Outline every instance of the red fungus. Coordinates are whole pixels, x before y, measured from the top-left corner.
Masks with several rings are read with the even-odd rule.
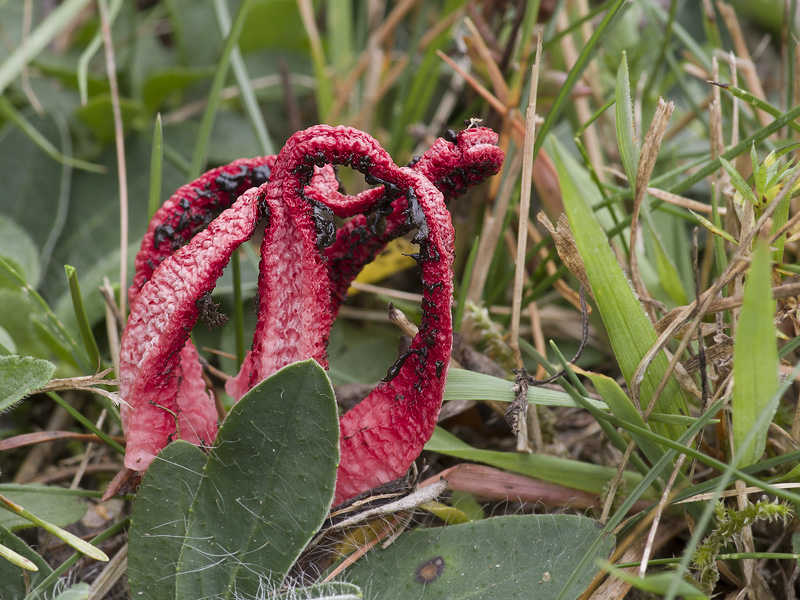
[[[183,186],[155,216],[136,261],[137,273],[131,291],[131,315],[123,337],[120,369],[122,392],[134,410],[123,409],[123,421],[129,437],[125,466],[143,471],[156,453],[178,433],[183,439],[210,442],[215,434],[216,418],[212,399],[203,387],[197,354],[188,337],[207,297],[235,249],[251,236],[261,215],[268,218],[261,254],[258,320],[253,345],[239,374],[227,382],[226,389],[236,399],[277,369],[310,356],[326,367],[326,349],[330,326],[349,283],[386,242],[416,227],[424,292],[422,325],[410,348],[390,369],[385,381],[341,420],[341,456],[335,501],[340,502],[372,487],[403,475],[431,435],[441,402],[452,343],[451,317],[453,232],[442,192],[451,198],[498,170],[503,158],[494,133],[481,127],[460,133],[455,144],[440,139],[412,168],[398,168],[376,141],[365,133],[346,127],[316,126],[292,136],[278,156],[239,161],[210,172],[188,186]],[[331,164],[345,164],[363,172],[368,182],[382,185],[357,196],[340,195]],[[230,203],[231,195],[253,182],[254,169],[263,166],[270,168],[269,181],[248,191],[184,247],[176,248],[192,235],[184,230],[204,226],[199,216]],[[156,237],[167,225],[175,235],[169,246],[161,251]],[[337,232],[332,217],[356,216]]]

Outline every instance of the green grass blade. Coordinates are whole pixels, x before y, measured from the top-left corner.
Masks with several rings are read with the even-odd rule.
[[[748,484],[759,487],[766,493],[772,493],[778,497],[796,504],[800,504],[800,496],[783,490],[778,490],[744,473],[737,468],[740,461],[739,455],[735,455],[730,463],[726,465],[701,453],[697,453],[699,459],[722,472],[713,490],[712,499],[707,502],[702,514],[696,521],[695,529],[689,541],[685,546],[683,555],[676,571],[676,576],[664,600],[674,600],[680,580],[687,571],[689,563],[711,521],[715,505],[721,493],[734,478],[740,478]],[[752,423],[753,426],[745,438],[743,444],[746,448],[756,441],[756,437],[761,430],[766,430],[780,402],[782,396],[793,382],[795,377],[800,370],[799,363],[768,401],[766,410],[759,414]],[[693,450],[686,452],[691,455]]]
[[[460,330],[464,312],[470,283],[479,247],[480,236],[476,236],[469,254],[463,271],[462,280],[460,285],[454,317],[454,331],[458,332]]]
[[[474,448],[438,426],[424,449],[466,460],[483,463],[502,469],[573,488],[592,493],[602,493],[604,488],[616,475],[616,469],[553,456],[486,450]],[[629,486],[634,488],[641,480],[641,475],[626,471],[623,476]]]
[[[776,118],[782,115],[782,111],[765,100],[756,96],[745,90],[733,85],[726,83],[722,84],[716,83],[719,87],[736,97],[748,103],[755,108],[765,112]],[[800,132],[800,124],[793,121],[786,124],[796,132]]]
[[[156,117],[154,128],[151,156],[148,207],[148,221],[150,220],[161,205],[161,193],[163,166],[163,132],[160,112]]]
[[[0,273],[6,277],[31,299],[44,318],[42,325],[57,344],[68,350],[76,365],[85,371],[94,370],[87,362],[87,357],[72,335],[61,322],[41,295],[29,285],[23,276],[4,258],[0,257]]]
[[[328,53],[330,57],[330,63],[336,76],[344,78],[354,63],[354,52],[353,42],[355,38],[353,27],[353,5],[352,0],[328,0],[326,8],[326,20],[328,39]]]
[[[731,179],[731,183],[738,192],[748,201],[757,207],[759,203],[758,199],[753,191],[742,176],[733,165],[720,156],[720,162]]]
[[[609,407],[614,415],[623,420],[642,428],[649,428],[633,405],[629,397],[613,379],[596,373],[586,373],[600,395]],[[664,454],[664,449],[651,439],[637,434],[632,436],[638,446],[647,458],[654,465]]]
[[[25,600],[41,600],[49,596],[49,594],[45,594],[59,579],[65,572],[83,557],[83,554],[76,552],[56,569],[26,596]],[[126,518],[111,526],[93,538],[90,543],[95,546],[116,535],[128,525],[129,519]]]
[[[11,562],[16,565],[24,569],[32,571],[38,571],[38,567],[31,561],[3,545],[0,543],[0,557]]]
[[[80,290],[76,269],[70,265],[65,265],[65,270],[69,285],[72,302],[81,337],[90,362],[94,364],[96,368],[100,366],[100,352],[89,322],[85,309],[82,296]]]
[[[689,211],[699,222],[703,226],[710,231],[715,234],[716,238],[727,241],[734,245],[738,246],[739,244],[738,240],[725,230],[722,228],[721,224],[717,224],[713,223],[701,215],[689,209]],[[717,220],[719,220],[719,214],[715,203],[714,210]],[[723,258],[724,256],[724,244],[723,246]],[[720,266],[724,268],[724,264]]]
[[[645,475],[637,486],[622,503],[614,514],[603,527],[602,533],[609,536],[624,519],[633,505],[646,491],[653,483],[657,477],[675,458],[678,452],[674,447],[665,452],[661,459],[654,465],[652,470]],[[688,429],[679,439],[675,446],[686,445],[701,428],[706,425],[711,416],[721,407],[722,402],[717,402]],[[584,554],[580,562],[576,568],[576,572],[593,559],[597,548],[604,537],[600,536]],[[562,586],[556,600],[567,600],[566,593],[578,575],[573,574]],[[655,435],[648,431],[649,435]]]
[[[773,322],[775,303],[771,296],[770,266],[769,251],[765,244],[759,243],[753,255],[745,286],[743,303],[735,339],[734,352],[734,383],[732,404],[734,449],[739,457],[739,465],[744,466],[756,463],[764,452],[768,427],[771,419],[767,419],[764,428],[757,432],[752,443],[745,446],[745,439],[751,431],[756,420],[767,408],[770,398],[778,387],[778,360],[775,328]]]
[[[629,282],[612,252],[606,236],[590,208],[601,200],[587,173],[554,139],[549,152],[556,166],[566,210],[580,254],[583,258],[597,305],[606,328],[622,372],[628,385],[640,361],[658,339],[655,330],[632,290]],[[687,414],[686,402],[675,378],[671,377],[662,395],[656,402],[656,411],[668,414]],[[645,374],[641,387],[642,407],[649,405],[653,394],[668,366],[667,357],[660,353]],[[680,427],[654,424],[652,430],[675,440],[682,432]]]
[[[93,422],[88,419],[79,411],[63,399],[58,394],[48,391],[47,395],[64,409],[78,422],[100,438],[109,446],[115,450],[121,455],[125,455],[125,448],[113,439],[105,432],[98,428]]]
[[[764,127],[757,130],[739,143],[725,151],[720,157],[730,160],[749,150],[754,143],[759,143],[800,117],[800,104],[777,117],[775,121]],[[680,178],[678,182],[667,188],[668,192],[679,194],[706,178],[721,166],[721,162],[719,158],[705,162],[700,161],[701,166],[686,178]],[[651,185],[658,188],[663,182],[657,178],[652,180]],[[696,166],[695,164],[685,164],[681,172]],[[653,202],[653,207],[658,206],[661,202],[657,200]]]
[[[640,148],[636,134],[626,52],[623,52],[621,62],[617,72],[615,99],[616,125],[616,133],[619,150],[624,169],[628,179],[628,183],[631,190],[635,189],[640,155]]]
[[[7,510],[41,527],[73,548],[86,555],[96,560],[107,562],[109,559],[107,555],[98,548],[90,544],[61,528],[38,517],[4,496],[0,494],[0,508]]]

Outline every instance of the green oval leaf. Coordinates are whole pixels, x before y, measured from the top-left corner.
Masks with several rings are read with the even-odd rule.
[[[588,518],[570,515],[527,515],[500,517],[442,528],[417,530],[401,535],[386,550],[376,550],[347,570],[349,579],[364,589],[379,590],[382,600],[417,598],[423,597],[427,600],[444,599],[524,598],[528,600],[549,600],[554,598],[576,567],[584,551],[601,535],[596,523]],[[570,589],[566,597],[577,598],[598,570],[596,566],[588,565]],[[607,556],[614,546],[613,537],[604,539],[595,555],[598,559]]]
[[[200,449],[185,441],[178,441],[162,449],[144,476],[133,508],[129,533],[128,576],[133,597],[142,600],[164,600],[174,598],[177,572],[176,558],[180,553],[186,534],[187,516],[198,489],[207,457]]]
[[[315,361],[307,360],[286,367],[256,386],[234,406],[219,431],[190,512],[189,523],[178,567],[177,598],[232,598],[234,593],[246,597],[255,595],[261,585],[280,585],[299,554],[325,519],[333,497],[338,454],[338,415],[333,390],[326,374]]]

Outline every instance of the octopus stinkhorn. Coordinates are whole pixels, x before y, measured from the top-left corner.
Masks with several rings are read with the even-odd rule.
[[[398,167],[372,137],[353,128],[319,125],[293,135],[277,156],[243,159],[209,172],[177,191],[153,217],[135,262],[136,272],[129,293],[131,312],[122,338],[120,362],[121,393],[129,405],[122,408],[123,426],[127,436],[125,467],[143,472],[160,449],[177,437],[197,443],[210,443],[216,435],[218,417],[211,394],[205,389],[198,354],[188,336],[197,319],[218,320],[209,296],[234,251],[252,236],[260,219],[268,221],[261,247],[258,298],[258,318],[253,344],[239,373],[226,383],[226,391],[237,399],[266,377],[292,362],[312,358],[327,368],[326,348],[331,325],[354,277],[389,241],[415,228],[423,286],[423,320],[409,350],[390,369],[386,378],[361,403],[341,417],[340,458],[335,497],[336,504],[404,474],[432,433],[441,404],[452,344],[451,320],[453,240],[454,234],[445,202],[499,171],[504,156],[491,129],[471,127],[448,140],[439,138],[425,154],[407,167]],[[355,196],[341,194],[333,165],[346,165],[363,173],[368,183],[380,185]],[[337,230],[333,217],[351,218]]]

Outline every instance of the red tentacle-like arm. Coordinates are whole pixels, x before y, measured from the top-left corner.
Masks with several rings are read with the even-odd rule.
[[[205,390],[197,352],[187,339],[203,308],[202,302],[212,290],[235,249],[251,236],[263,212],[257,201],[258,189],[246,191],[237,202],[190,242],[162,261],[134,299],[120,346],[120,392],[130,407],[123,405],[121,412],[123,427],[127,437],[125,467],[143,472],[160,449],[177,437],[198,443],[210,443],[216,435],[218,417],[212,398]]]
[[[123,410],[123,421],[129,438],[125,466],[142,471],[161,448],[177,435],[196,442],[211,442],[217,428],[212,399],[203,386],[197,354],[188,338],[192,326],[208,309],[208,295],[233,251],[251,235],[260,216],[268,215],[269,223],[264,236],[259,279],[259,316],[253,345],[239,374],[228,382],[225,389],[236,398],[276,370],[297,360],[313,357],[324,366],[330,326],[349,282],[387,241],[416,227],[424,291],[422,326],[409,351],[391,367],[386,379],[362,403],[342,418],[341,459],[336,496],[337,502],[403,474],[430,436],[440,407],[452,340],[450,313],[453,232],[441,190],[450,198],[497,171],[503,159],[493,132],[481,128],[464,131],[452,142],[441,140],[415,164],[416,169],[398,167],[369,135],[351,128],[318,126],[292,136],[278,156],[246,160],[212,171],[196,182],[180,189],[153,220],[137,260],[137,273],[131,291],[131,316],[123,337],[121,365],[122,394],[135,410]],[[381,186],[355,196],[341,195],[330,164],[346,164],[364,173],[367,181]],[[185,230],[204,227],[199,216],[206,210],[220,210],[241,187],[255,182],[253,174],[264,165],[269,182],[247,192],[185,246]],[[332,217],[356,216],[337,232]]]
[[[424,289],[422,325],[408,352],[392,366],[386,379],[364,401],[341,418],[340,462],[336,496],[338,502],[404,474],[432,433],[441,404],[452,344],[451,302],[452,292],[453,230],[442,194],[428,179],[408,168],[397,168],[382,148],[369,136],[354,129],[319,126],[293,137],[278,157],[266,195],[272,221],[263,242],[259,290],[260,306],[253,350],[248,354],[240,374],[225,385],[228,392],[237,397],[284,365],[311,356],[323,365],[332,316],[329,302],[328,273],[321,249],[329,234],[328,215],[345,213],[350,208],[338,198],[320,207],[306,199],[303,192],[317,163],[348,164],[365,174],[369,180],[378,181],[395,197],[406,197],[406,219],[417,231]],[[274,219],[279,206],[285,209],[279,222]],[[287,257],[286,241],[296,250]]]

